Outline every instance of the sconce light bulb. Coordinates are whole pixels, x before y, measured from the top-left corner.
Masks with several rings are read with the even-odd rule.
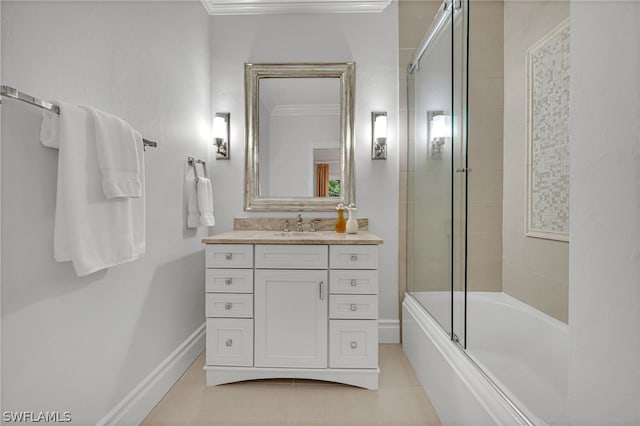
[[[387,115],[378,115],[375,117],[374,128],[374,138],[377,140],[384,139],[386,142],[387,130]]]
[[[213,120],[213,129],[214,137],[216,140],[216,145],[218,139],[225,140],[227,133],[227,122],[224,117],[219,116],[215,116]]]
[[[430,131],[431,139],[434,140],[438,138],[451,137],[451,116],[445,115],[436,115],[432,117],[430,125],[431,127]]]

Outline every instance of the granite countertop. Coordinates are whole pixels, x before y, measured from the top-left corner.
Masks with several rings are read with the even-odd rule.
[[[301,232],[289,231],[291,232],[275,231],[271,230],[267,231],[247,230],[243,231],[234,231],[220,234],[204,238],[201,241],[206,244],[312,244],[335,244],[374,245],[383,244],[383,239],[366,231],[360,231],[356,234],[337,233],[333,231]]]

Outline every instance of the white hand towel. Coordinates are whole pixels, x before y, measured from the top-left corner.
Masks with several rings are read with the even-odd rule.
[[[213,200],[212,185],[210,179],[202,177],[199,177],[197,184],[197,192],[198,208],[200,212],[200,226],[215,226],[215,219],[213,213]]]
[[[42,119],[40,136],[40,140],[43,145],[52,148],[59,149],[59,115],[53,112],[49,111],[44,111],[42,114]]]
[[[196,228],[200,226],[200,213],[198,207],[198,201],[197,196],[195,179],[191,177],[190,178],[187,173],[187,178],[185,183],[186,187],[187,197],[187,228]]]
[[[94,121],[95,137],[97,148],[98,161],[103,175],[102,187],[107,199],[126,197],[142,197],[142,188],[140,176],[138,149],[134,130],[130,127],[128,123],[116,116],[90,107],[86,107],[90,112]]]
[[[60,103],[60,138],[54,238],[55,257],[58,262],[71,260],[78,276],[84,276],[99,270],[137,259],[143,256],[145,251],[145,198],[122,198],[107,200],[102,189],[102,175],[99,168],[93,121],[87,110],[76,106]],[[144,171],[141,136],[136,133],[138,166],[144,179]],[[140,184],[144,187],[144,180]]]

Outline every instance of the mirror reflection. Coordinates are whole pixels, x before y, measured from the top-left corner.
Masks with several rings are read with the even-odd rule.
[[[265,196],[309,197],[340,197],[341,164],[340,147],[340,78],[265,78],[260,81],[259,90],[259,132],[260,140],[259,159],[260,195]]]

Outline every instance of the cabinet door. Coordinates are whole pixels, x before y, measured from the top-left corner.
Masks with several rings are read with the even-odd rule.
[[[328,291],[326,270],[256,270],[254,287],[255,297],[254,305],[255,313],[255,367],[327,368]]]

